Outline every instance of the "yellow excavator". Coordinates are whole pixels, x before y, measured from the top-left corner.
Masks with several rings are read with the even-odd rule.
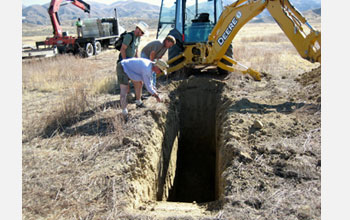
[[[242,73],[251,75],[254,79],[260,81],[261,79],[260,73],[237,62],[233,57],[231,44],[238,31],[248,22],[258,15],[266,8],[292,43],[300,55],[311,62],[317,62],[321,63],[321,32],[316,30],[310,25],[302,14],[291,4],[289,0],[238,0],[224,7],[222,0],[162,0],[157,33],[157,38],[163,38],[169,34],[173,35],[177,41],[176,45],[169,49],[168,54],[169,73],[182,69],[184,67],[207,66],[215,66],[224,71],[232,72],[238,70],[233,67],[237,65],[244,68]]]

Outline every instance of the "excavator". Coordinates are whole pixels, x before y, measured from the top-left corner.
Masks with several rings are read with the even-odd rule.
[[[321,32],[314,29],[300,12],[293,6],[289,0],[238,0],[224,7],[222,0],[162,0],[157,33],[157,38],[163,38],[169,34],[173,35],[177,41],[176,45],[169,49],[168,54],[169,73],[179,70],[185,67],[191,68],[197,66],[216,66],[220,69],[227,72],[239,71],[244,74],[248,74],[258,81],[261,81],[261,74],[257,71],[247,67],[237,61],[233,58],[232,47],[231,43],[238,32],[244,25],[258,15],[266,8],[268,11],[292,43],[301,57],[311,62],[317,62],[321,63]],[[233,67],[238,65],[242,70]]]

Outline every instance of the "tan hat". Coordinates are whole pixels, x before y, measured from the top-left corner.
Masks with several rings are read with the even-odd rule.
[[[149,28],[148,24],[144,23],[146,22],[141,21],[137,24],[135,24],[136,26],[137,27],[143,32],[146,34],[148,33],[148,26]]]
[[[171,36],[173,35],[169,35],[163,40],[167,40],[173,43],[174,44],[176,44],[176,40],[175,37]]]
[[[155,62],[152,62],[165,74],[163,75],[167,75],[167,68],[169,68],[169,66],[165,61],[160,59],[156,59]]]

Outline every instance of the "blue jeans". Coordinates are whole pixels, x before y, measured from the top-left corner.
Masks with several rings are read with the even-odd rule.
[[[154,72],[152,72],[152,79],[153,77],[152,83],[155,89],[156,87],[156,73]],[[147,55],[145,55],[142,51],[141,56],[141,58],[149,59],[151,58],[147,57]]]

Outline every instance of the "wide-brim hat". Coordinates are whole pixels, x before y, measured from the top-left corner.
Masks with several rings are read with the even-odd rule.
[[[165,74],[163,75],[167,75],[167,68],[169,68],[169,66],[165,61],[160,59],[156,59],[153,63]]]
[[[149,28],[148,24],[144,23],[146,22],[140,21],[139,23],[135,24],[137,28],[139,28],[143,33],[147,35],[148,33],[148,26]]]

